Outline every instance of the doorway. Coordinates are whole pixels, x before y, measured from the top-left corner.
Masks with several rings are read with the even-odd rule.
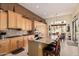
[[[78,37],[79,39],[78,35],[79,37],[79,32],[78,27],[79,29],[79,23],[78,16],[76,16],[75,15],[74,20],[72,23],[72,40],[76,43],[78,43]]]

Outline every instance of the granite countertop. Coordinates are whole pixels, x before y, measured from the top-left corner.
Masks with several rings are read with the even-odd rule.
[[[22,35],[18,35],[12,36],[8,36],[3,39],[0,38],[0,40],[5,40],[9,38],[19,37],[23,36],[27,36],[32,35],[34,34],[26,34]]]
[[[41,43],[49,44],[53,42],[54,42],[56,41],[49,39],[51,38],[42,38],[39,40],[31,40],[33,41]]]

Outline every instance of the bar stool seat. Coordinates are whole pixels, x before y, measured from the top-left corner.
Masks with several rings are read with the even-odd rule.
[[[59,56],[60,54],[60,41],[59,40],[55,42],[53,42],[49,44],[44,48],[43,47],[43,52],[44,54],[42,55],[47,56],[49,55],[52,56],[54,55],[55,56]]]
[[[51,45],[49,45],[43,49],[44,53],[44,56],[49,56],[47,55],[53,56],[55,53],[55,47]]]

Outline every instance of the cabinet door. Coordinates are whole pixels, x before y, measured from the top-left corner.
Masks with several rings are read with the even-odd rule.
[[[7,29],[7,13],[1,10],[0,11],[0,30],[4,30]]]
[[[41,32],[43,37],[47,37],[49,35],[47,34],[48,30],[47,25],[43,23],[41,23],[40,28],[39,26],[40,32]]]
[[[8,28],[16,28],[16,20],[15,13],[12,11],[8,11]]]
[[[18,28],[22,28],[22,16],[20,14],[16,13],[15,15],[16,15],[17,27]]]
[[[22,25],[21,25],[23,30],[27,30],[25,28],[25,20],[26,20],[23,16],[21,20]]]
[[[26,25],[25,24],[26,27],[27,32],[28,30],[32,30],[32,21],[28,19],[27,18],[25,22],[27,23],[25,23]]]
[[[16,50],[17,48],[17,38],[11,38],[10,41],[10,51]]]
[[[25,30],[25,18],[21,16],[23,15],[21,15],[17,13],[16,14],[17,25],[17,28],[22,28],[20,29]]]
[[[44,29],[46,30],[44,31],[45,37],[48,37],[48,25],[46,23]]]
[[[28,23],[29,29],[30,30],[32,30],[32,22],[33,21],[29,20],[29,25]]]
[[[38,29],[36,30],[40,32],[41,32],[41,36],[43,37],[47,37],[48,35],[48,30],[47,25],[41,22],[35,21],[34,22],[34,28]]]
[[[24,36],[24,48],[25,46],[28,50],[28,36]]]
[[[24,47],[24,44],[23,37],[18,37],[17,40],[18,38],[17,43],[18,46],[16,47],[20,48]]]
[[[38,30],[39,31],[41,31],[41,25],[40,27],[41,23],[37,21],[34,21],[34,28]],[[42,30],[43,30],[43,29],[42,28]]]
[[[25,22],[25,27],[27,31],[29,30],[28,27],[28,19],[26,19]]]
[[[5,54],[9,52],[10,52],[9,47],[10,43],[9,40],[1,40],[0,43],[0,55]]]

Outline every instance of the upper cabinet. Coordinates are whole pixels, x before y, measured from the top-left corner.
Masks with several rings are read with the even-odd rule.
[[[8,28],[16,28],[16,20],[15,13],[12,11],[8,11]]]
[[[27,30],[28,31],[33,29],[33,25],[34,25],[32,21],[34,21],[34,20],[43,22],[44,19],[33,13],[27,9],[20,5],[15,3],[11,4],[10,3],[6,4],[2,3],[1,5],[0,3],[0,30],[4,30],[8,28],[19,28],[23,30]],[[4,11],[8,11],[9,12],[4,12]],[[23,18],[23,16],[24,16],[24,17]],[[27,17],[27,18],[26,19],[26,17]]]
[[[19,28],[23,30],[30,31],[32,30],[32,26],[34,26],[34,28],[38,28],[36,29],[42,32],[44,32],[42,29],[46,28],[46,24],[42,23],[43,22],[35,21],[33,23],[33,21],[27,18],[22,16],[21,14],[13,12],[14,11],[9,11],[8,9],[8,12],[5,12],[1,10],[0,13],[0,30],[4,30],[8,28]]]
[[[41,36],[46,37],[47,37],[48,33],[48,29],[47,24],[41,23],[43,22],[35,21],[34,22],[34,28],[41,33]]]
[[[21,26],[22,21],[21,23],[22,17],[20,14],[16,13],[15,12],[16,24],[16,28],[21,28],[22,24]]]
[[[4,30],[7,29],[7,12],[5,12],[1,10],[0,11],[0,30]]]
[[[25,26],[26,20],[23,16],[21,22],[21,24],[23,26],[21,26],[23,30],[26,30]]]
[[[25,30],[25,21],[21,14],[17,13],[15,14],[16,16],[16,28],[22,28],[20,29]]]
[[[21,14],[13,12],[14,11],[8,11],[8,28],[19,28],[23,30],[24,30],[25,22]]]
[[[22,16],[21,14],[13,12],[14,11],[8,11],[8,28],[19,28],[23,30],[28,30],[26,31],[32,30],[32,21]]]
[[[34,29],[38,29],[36,30],[41,31],[41,22],[37,21],[34,21]]]
[[[28,19],[25,19],[25,27],[27,31],[32,30],[32,21]]]

